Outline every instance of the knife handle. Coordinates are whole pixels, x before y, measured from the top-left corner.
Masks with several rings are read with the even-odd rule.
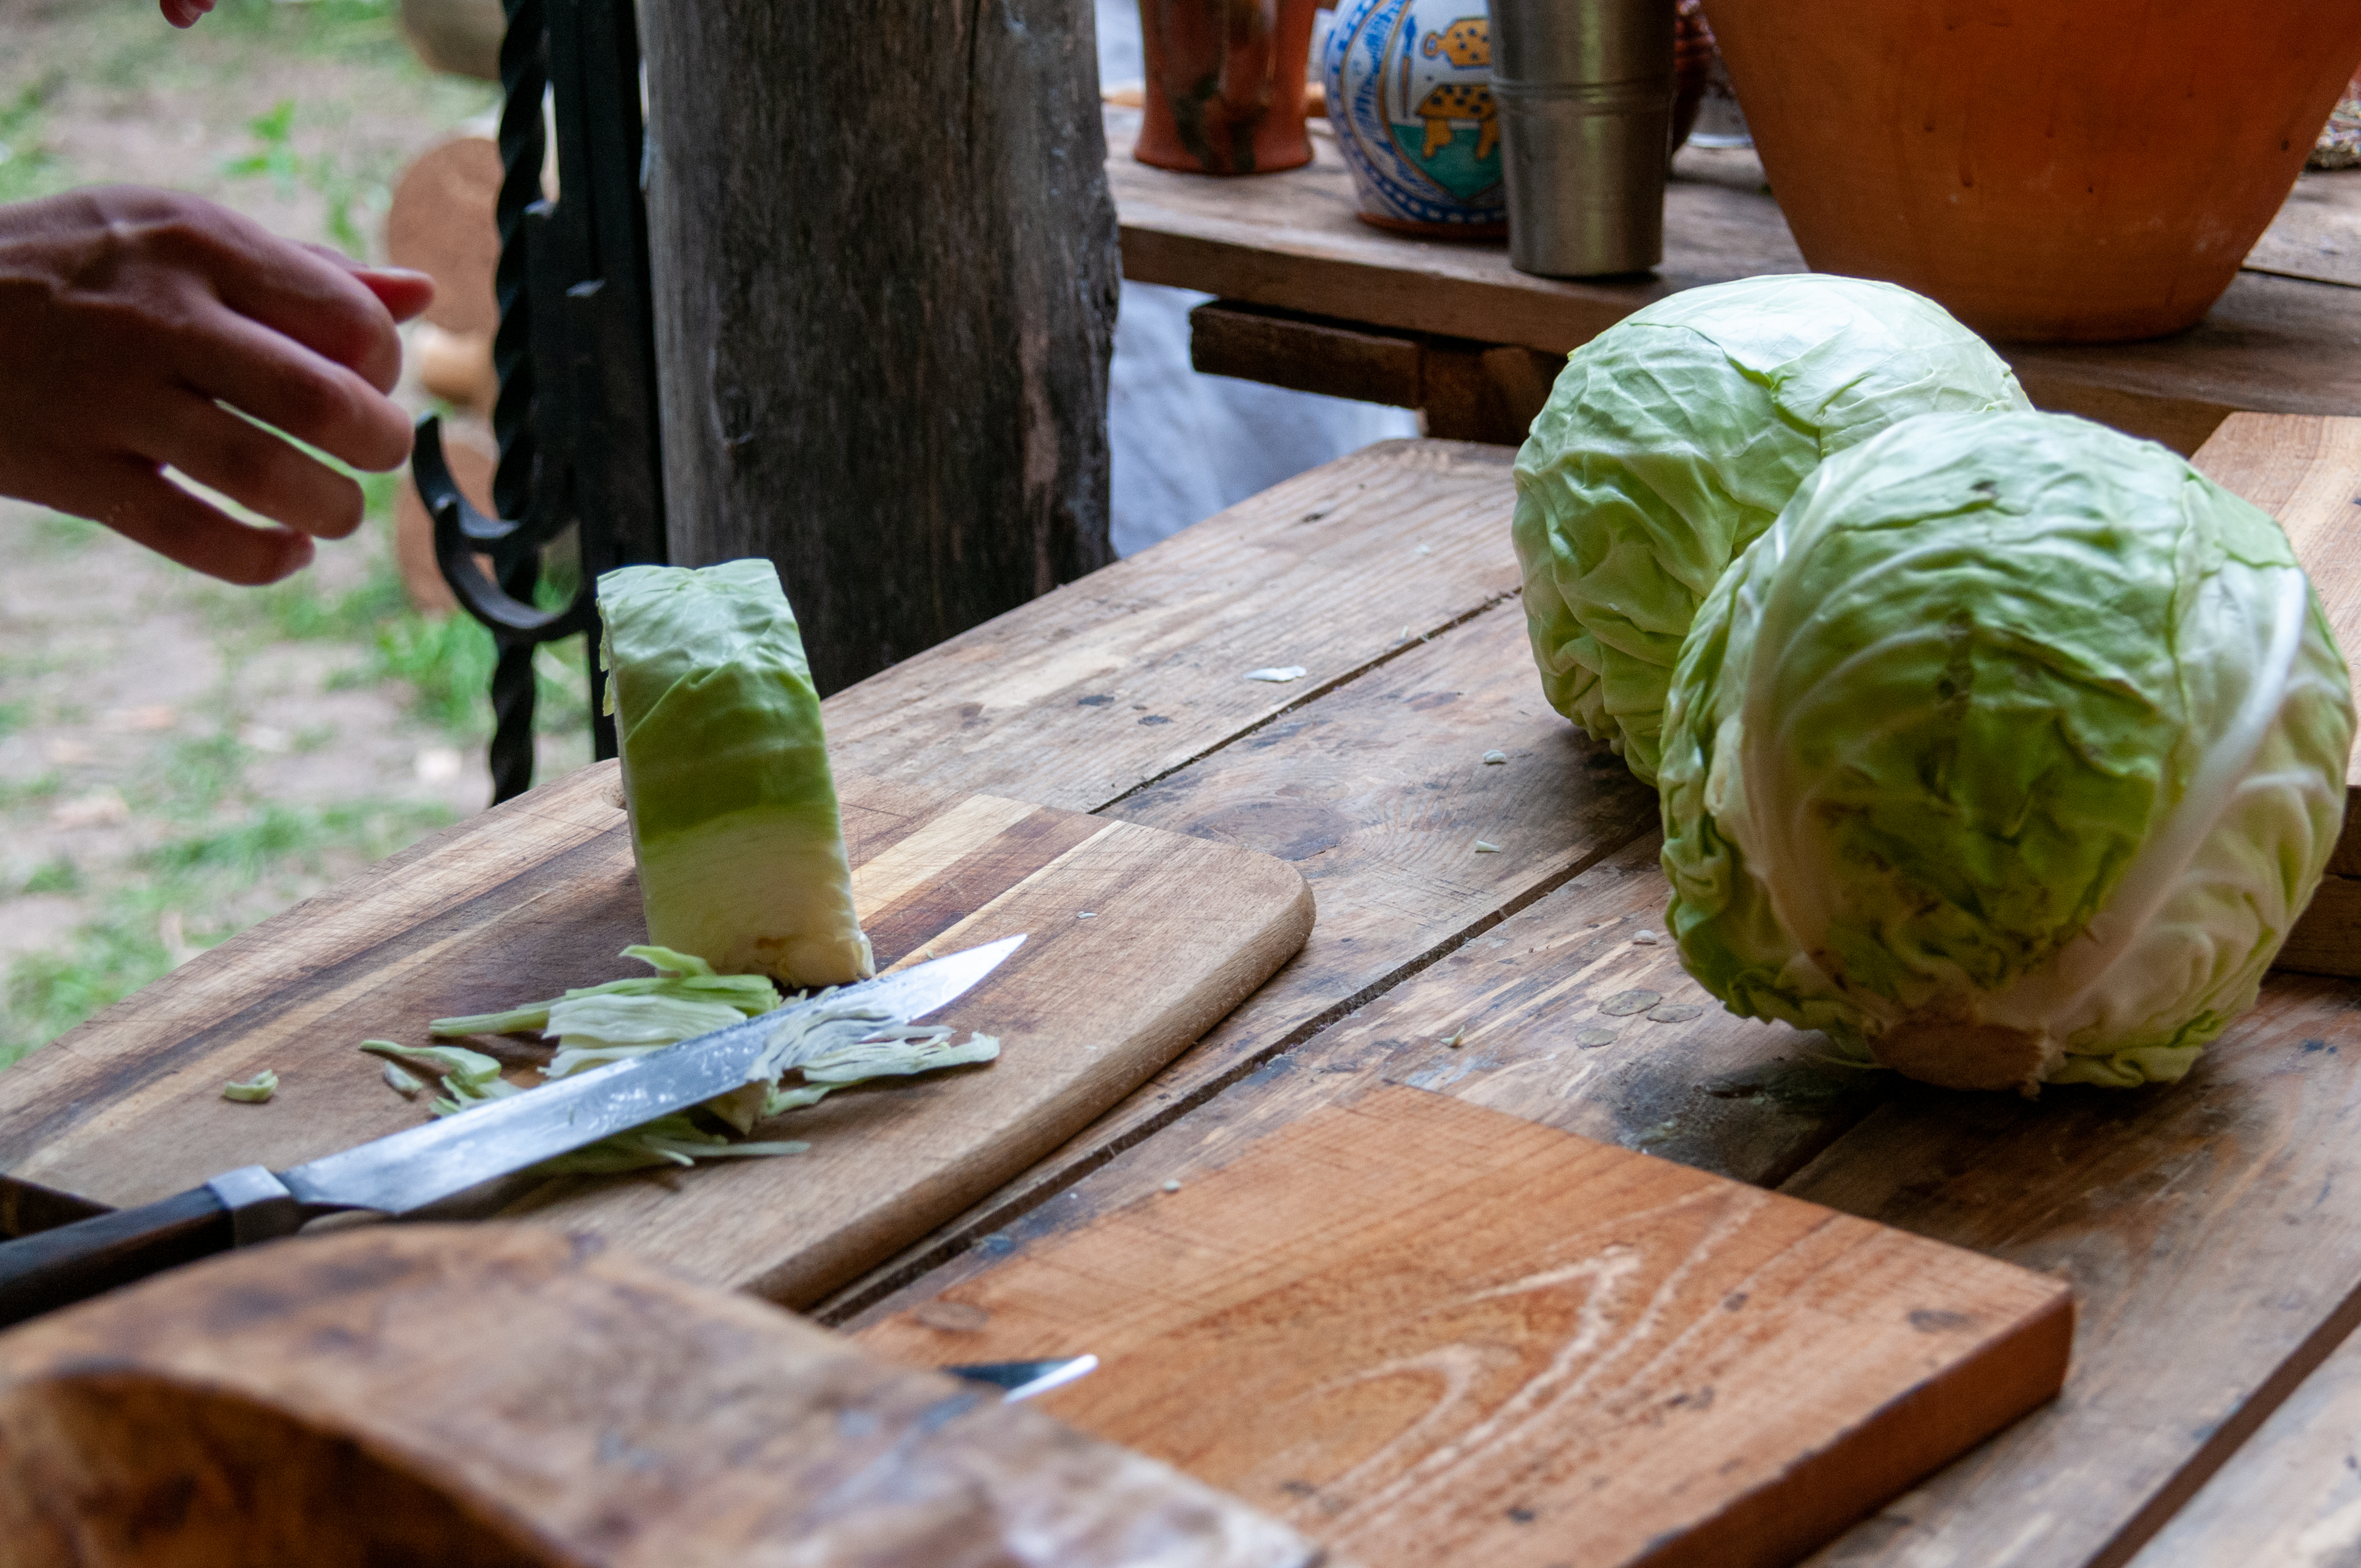
[[[103,1214],[0,1244],[0,1326],[9,1325],[233,1245],[235,1234],[231,1211],[210,1187],[201,1187],[148,1204]]]

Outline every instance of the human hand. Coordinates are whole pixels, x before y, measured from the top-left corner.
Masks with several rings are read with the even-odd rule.
[[[425,308],[433,284],[420,273],[364,268],[329,251],[280,239],[244,217],[191,196],[132,187],[103,187],[0,208],[0,336],[10,374],[0,379],[0,492],[96,521],[184,565],[235,583],[260,584],[288,576],[313,558],[313,537],[344,538],[363,518],[361,488],[254,420],[367,471],[396,467],[410,451],[409,420],[388,398],[401,366],[396,323]],[[245,525],[165,477],[166,465],[286,527]]]

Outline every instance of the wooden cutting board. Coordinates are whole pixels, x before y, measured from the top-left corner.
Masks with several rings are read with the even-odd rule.
[[[1313,918],[1311,893],[1292,867],[1259,852],[1055,808],[847,777],[840,780],[855,900],[881,965],[1028,932],[1017,954],[935,1020],[1001,1037],[998,1062],[840,1094],[764,1124],[760,1135],[808,1140],[810,1153],[650,1174],[515,1182],[451,1211],[472,1218],[496,1212],[605,1237],[697,1277],[795,1303],[808,1300],[969,1206],[1061,1143],[1203,1033],[1302,946]],[[20,1228],[80,1206],[147,1202],[250,1162],[282,1168],[421,1122],[426,1107],[396,1095],[356,1046],[368,1036],[425,1044],[430,1018],[492,1010],[640,970],[617,951],[646,938],[614,763],[606,762],[471,819],[210,951],[0,1075],[0,1168]],[[263,1106],[225,1102],[220,1088],[268,1067],[280,1075],[278,1096]],[[519,1049],[513,1079],[529,1084],[540,1053]]]
[[[1084,1437],[973,1386],[871,1360],[837,1337],[744,1296],[697,1288],[615,1254],[533,1227],[401,1225],[308,1237],[208,1261],[0,1335],[0,1568],[266,1568],[414,1563],[453,1568],[934,1568],[954,1563],[1053,1568],[1317,1568],[1321,1553],[1292,1531],[1161,1465]]]
[[[1266,1134],[1211,1174],[1031,1245],[854,1336],[905,1365],[1095,1352],[1099,1371],[1039,1400],[1043,1410],[1225,1489],[1372,1568],[1785,1564],[2059,1390],[2066,1369],[2073,1311],[2065,1282],[1761,1190],[1419,1089],[1376,1088]]]
[[[2191,460],[2213,479],[2272,514],[2286,528],[2361,689],[2361,418],[2240,413],[2228,416]],[[2343,832],[2322,886],[2276,960],[2278,968],[2349,977],[2361,976],[2361,746],[2348,764],[2347,806]]]

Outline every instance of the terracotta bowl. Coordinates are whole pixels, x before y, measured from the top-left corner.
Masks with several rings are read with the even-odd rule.
[[[1772,185],[1804,256],[1815,269],[1894,280],[1930,295],[1986,336],[2023,341],[2101,342],[2151,337],[2192,325],[2207,313],[2282,203],[2361,54],[2361,7],[2347,0],[2092,0],[2031,5],[2004,0],[1706,0],[1706,9]]]

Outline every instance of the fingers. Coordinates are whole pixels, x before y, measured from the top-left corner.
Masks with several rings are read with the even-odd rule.
[[[363,470],[382,471],[400,466],[411,449],[411,426],[405,414],[351,371],[242,316],[217,310],[187,345],[174,367],[180,379],[207,399],[216,399]]]
[[[146,454],[170,465],[191,478],[276,521],[317,538],[342,538],[353,532],[362,521],[365,500],[359,486],[278,437],[192,394],[159,421],[155,445]]]
[[[416,317],[433,302],[436,286],[431,274],[402,267],[378,267],[356,261],[340,251],[323,245],[306,243],[302,248],[350,274],[376,297],[398,323]]]
[[[310,537],[285,529],[248,527],[167,480],[158,470],[127,457],[112,462],[97,478],[106,493],[106,504],[92,510],[95,519],[126,537],[191,568],[240,586],[257,586],[280,580],[310,563],[314,550]]]
[[[379,392],[390,392],[400,376],[401,345],[392,313],[358,274],[362,269],[342,256],[280,238],[240,214],[196,200],[119,189],[100,193],[134,223],[149,226],[146,238],[160,262],[203,277],[225,306],[352,370]]]
[[[403,269],[360,268],[356,269],[355,277],[378,298],[397,323],[407,322],[420,315],[433,302],[436,287],[430,275]]]

